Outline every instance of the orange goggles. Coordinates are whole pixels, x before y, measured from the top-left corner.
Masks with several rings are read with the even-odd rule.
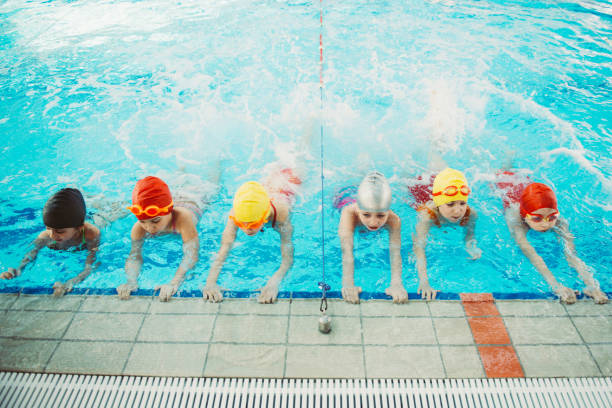
[[[538,223],[543,221],[552,222],[556,221],[559,217],[560,213],[557,211],[545,217],[544,216],[539,214],[527,213],[525,217],[525,218],[529,218],[532,221]]]
[[[233,221],[236,226],[242,229],[257,229],[259,228],[266,222],[267,218],[267,214],[265,214],[261,219],[257,221],[247,222],[238,221],[234,216],[230,215],[229,214],[229,218]]]
[[[447,187],[443,190],[435,193],[432,193],[433,196],[437,196],[443,194],[447,196],[454,196],[458,194],[459,192],[463,195],[467,196],[470,194],[470,190],[468,186],[467,185],[463,185],[459,188],[453,185]]]
[[[129,210],[135,215],[138,216],[144,214],[150,217],[154,217],[163,214],[168,213],[170,208],[174,205],[172,200],[171,203],[164,207],[160,207],[156,205],[150,205],[143,209],[140,205],[136,204],[126,207]]]

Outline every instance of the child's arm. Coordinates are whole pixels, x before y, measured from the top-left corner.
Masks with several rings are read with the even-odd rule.
[[[339,235],[342,253],[342,295],[344,300],[350,303],[359,303],[359,295],[362,291],[361,287],[354,286],[354,256],[353,252],[354,244],[355,217],[353,209],[354,203],[342,209],[340,220],[338,233]]]
[[[476,221],[478,216],[476,211],[470,208],[470,213],[468,222],[467,222],[464,241],[466,250],[471,257],[470,260],[475,260],[480,258],[482,254],[482,250],[477,246],[477,242],[474,236]]]
[[[94,226],[86,229],[85,236],[88,253],[85,263],[84,269],[75,277],[63,283],[58,281],[53,285],[54,293],[56,297],[62,296],[66,293],[72,291],[73,287],[87,278],[93,269],[96,258],[99,245],[100,231]]]
[[[564,245],[564,253],[569,265],[576,270],[586,286],[584,293],[588,296],[594,299],[595,303],[600,304],[604,304],[608,302],[608,297],[600,288],[599,284],[592,274],[589,270],[587,265],[578,257],[574,243],[574,238],[569,229],[569,225],[565,219],[559,219],[557,228],[554,229],[555,231],[563,241]]]
[[[142,248],[144,241],[145,232],[139,224],[135,222],[131,235],[131,250],[125,265],[125,270],[127,277],[127,283],[120,285],[117,289],[119,298],[123,300],[129,299],[131,292],[135,291],[138,287],[138,277],[143,263],[142,252]]]
[[[40,249],[49,244],[51,240],[46,230],[40,233],[37,238],[33,241],[31,245],[33,248],[26,253],[20,264],[17,268],[8,268],[8,270],[0,274],[0,279],[12,279],[16,277],[20,276],[26,266],[31,262],[35,260]]]
[[[408,294],[403,285],[402,280],[401,242],[401,220],[395,213],[391,212],[388,223],[389,227],[389,249],[391,268],[391,279],[390,286],[385,291],[386,294],[392,297],[394,303],[406,303],[408,300]]]
[[[432,288],[429,283],[427,272],[427,263],[425,249],[427,242],[428,233],[431,227],[432,221],[427,211],[423,210],[418,212],[418,222],[417,222],[415,235],[413,235],[413,251],[416,258],[417,270],[419,278],[419,285],[417,293],[421,295],[423,299],[430,300],[434,299],[439,291]]]
[[[544,261],[537,253],[533,247],[528,241],[526,235],[528,227],[523,225],[516,209],[509,208],[505,213],[506,222],[513,238],[525,256],[529,259],[532,264],[559,297],[561,301],[570,304],[576,302],[576,295],[573,290],[562,285],[557,281],[546,265]]]
[[[278,293],[278,287],[286,273],[293,263],[294,249],[292,239],[293,228],[289,218],[287,220],[276,228],[280,235],[280,245],[282,261],[280,267],[272,276],[261,290],[258,300],[259,303],[272,303],[276,301]]]
[[[228,219],[226,226],[222,235],[221,246],[218,254],[209,271],[205,286],[203,289],[203,299],[215,302],[220,302],[223,297],[219,288],[217,282],[221,269],[236,238],[237,228],[233,222]]]
[[[168,301],[171,296],[175,294],[185,278],[186,273],[195,266],[199,258],[199,239],[193,219],[190,215],[182,214],[180,219],[177,223],[177,228],[181,235],[183,242],[183,255],[182,260],[172,280],[167,284],[156,286],[155,290],[160,290],[159,297],[160,301]]]

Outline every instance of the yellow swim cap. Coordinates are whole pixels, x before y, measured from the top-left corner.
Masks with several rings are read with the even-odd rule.
[[[235,195],[233,203],[234,217],[238,222],[253,222],[261,220],[266,215],[270,208],[270,199],[267,193],[261,184],[257,182],[251,181],[240,186]]]
[[[467,202],[469,191],[468,183],[463,173],[457,170],[449,168],[446,168],[436,176],[433,183],[432,194],[434,203],[437,207],[447,203],[461,200]]]

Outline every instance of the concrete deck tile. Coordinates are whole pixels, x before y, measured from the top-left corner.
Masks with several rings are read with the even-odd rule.
[[[0,310],[4,310],[9,309],[12,305],[18,298],[17,294],[0,294]]]
[[[142,375],[146,376],[150,375],[161,376],[184,376],[201,377],[207,353],[208,344],[180,344],[138,343],[135,344],[123,374],[126,375]]]
[[[515,350],[511,345],[500,345],[490,346],[478,346],[478,350],[487,378],[523,378],[525,375]]]
[[[152,302],[151,297],[132,296],[127,300],[121,300],[116,296],[87,296],[79,311],[84,312],[98,312],[121,313],[145,313],[148,309],[151,302]]]
[[[11,307],[12,310],[28,310],[51,311],[74,311],[78,310],[83,300],[83,296],[73,295],[68,295],[57,298],[51,295],[44,295],[40,296],[30,295],[21,295]]]
[[[474,339],[469,325],[465,318],[434,318],[433,323],[439,344],[457,344],[470,345],[474,344]]]
[[[365,346],[366,369],[368,378],[416,378],[420,377],[429,378],[440,378],[445,376],[441,358],[438,347],[414,346]]]
[[[136,341],[183,342],[203,343],[210,341],[215,315],[172,315],[160,314],[158,315],[148,315],[145,319],[139,334]],[[236,337],[233,341],[237,341],[241,337]]]
[[[612,302],[607,303],[602,305],[595,304],[592,299],[587,299],[578,301],[574,304],[564,306],[568,314],[572,316],[577,315],[612,315]]]
[[[447,376],[450,378],[483,378],[485,375],[478,351],[476,346],[440,346],[440,351],[444,364]]]
[[[134,340],[142,322],[144,315],[132,314],[89,313],[88,313],[77,313],[68,330],[63,339],[86,340],[109,340],[130,341]]]
[[[430,316],[426,301],[418,300],[409,300],[409,302],[405,304],[395,304],[390,300],[370,300],[361,302],[361,312],[362,316],[382,316],[386,317],[393,316],[420,317],[428,317]]]
[[[289,345],[287,351],[285,377],[294,378],[361,378],[365,377],[364,366],[363,351],[361,346],[293,346]]]
[[[161,302],[157,300],[153,300],[148,313],[155,314],[216,314],[219,309],[219,303],[206,302],[200,297],[195,297],[193,298],[172,298],[172,300],[168,302]]]
[[[0,336],[7,337],[17,337],[47,339],[57,339],[61,338],[69,324],[73,316],[72,312],[29,311],[28,311],[7,311],[0,323],[1,330]]]
[[[116,375],[120,374],[126,361],[133,343],[106,342],[86,341],[62,341],[58,347],[46,368],[45,372],[58,373],[69,373],[107,375]]]
[[[292,299],[291,306],[291,315],[305,315],[320,316],[321,314],[320,309],[321,299]],[[358,304],[349,304],[343,300],[335,299],[328,299],[328,308],[326,313],[331,316],[359,316],[361,312],[360,305]]]
[[[480,345],[487,344],[492,344],[499,345],[510,344],[510,339],[503,321],[501,317],[470,317],[468,320],[475,343]]]
[[[290,321],[288,342],[295,344],[361,344],[361,322],[359,317],[354,317],[332,316],[332,331],[327,334],[322,334],[318,329],[318,316],[291,316]]]
[[[604,376],[612,376],[612,346],[608,344],[604,345],[587,345],[590,350],[601,371]]]
[[[0,370],[14,370],[19,371],[42,372],[58,343],[58,341],[38,340],[17,340],[0,338]]]
[[[225,299],[220,303],[219,312],[221,314],[262,315],[287,315],[289,312],[289,305],[290,301],[287,299],[283,299],[277,300],[277,302],[273,304],[262,304],[258,303],[256,298],[250,298],[246,299]]]
[[[436,344],[432,320],[427,318],[418,318],[396,317],[387,318],[365,317],[362,320],[363,328],[364,344],[379,344],[390,345],[403,344],[407,345],[412,344]]]
[[[270,316],[248,315],[218,315],[213,335],[213,342],[252,343],[280,343],[285,344],[287,337],[287,328],[288,320],[287,316]]]
[[[453,301],[437,300],[428,302],[427,301],[431,315],[435,317],[461,317],[465,316],[464,309],[460,301]]]
[[[257,377],[282,378],[285,361],[285,346],[240,345],[228,344],[211,344],[204,372],[204,376],[223,377]]]
[[[502,300],[496,302],[497,307],[502,316],[567,316],[565,308],[558,302],[541,300],[531,301],[524,301],[514,300],[506,301]]]
[[[582,337],[586,343],[600,343],[605,342],[612,343],[612,316],[587,316],[583,317],[571,317],[571,319],[574,323]],[[611,343],[610,347],[612,347]]]
[[[510,336],[513,344],[554,344],[571,343],[582,344],[581,338],[568,317],[540,317],[536,318],[524,317],[506,317],[504,321]]]
[[[541,345],[539,346],[515,346],[516,350],[527,377],[572,377],[601,376],[600,372],[585,346],[581,345],[573,345],[553,346]]]

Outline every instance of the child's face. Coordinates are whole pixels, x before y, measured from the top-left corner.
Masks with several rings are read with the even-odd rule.
[[[365,225],[368,230],[373,231],[377,230],[383,226],[388,221],[389,211],[379,212],[374,212],[358,210],[359,219],[363,225]]]
[[[544,232],[552,228],[556,225],[558,218],[558,210],[549,208],[542,208],[531,213],[535,215],[539,215],[542,217],[532,217],[528,215],[524,219],[528,226],[532,229],[540,232]]]
[[[46,228],[49,232],[51,239],[59,243],[60,242],[73,239],[80,233],[80,227],[74,228],[60,228],[58,229],[47,227]]]
[[[145,220],[138,220],[143,229],[148,233],[152,235],[155,235],[162,231],[166,230],[172,219],[172,214],[168,214],[161,216],[157,216],[153,218]]]
[[[257,228],[241,228],[241,229],[246,235],[251,236],[255,235],[262,229],[263,225],[263,224]]]
[[[448,222],[453,223],[458,223],[464,216],[467,210],[467,205],[466,201],[457,200],[439,206],[438,208],[439,212]]]

